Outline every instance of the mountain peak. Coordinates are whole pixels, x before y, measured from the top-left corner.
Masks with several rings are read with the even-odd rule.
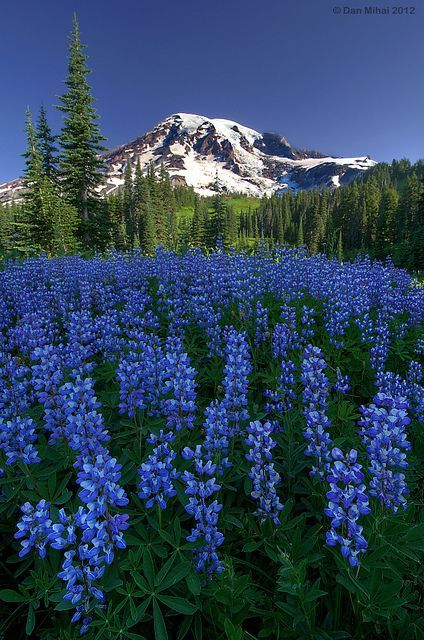
[[[192,186],[201,195],[213,195],[217,175],[223,189],[229,192],[237,192],[259,197],[282,192],[287,189],[298,190],[333,188],[346,184],[376,163],[367,156],[352,158],[334,158],[319,152],[292,147],[285,137],[274,133],[262,133],[231,120],[181,112],[173,114],[158,123],[152,130],[130,142],[103,154],[105,166],[104,183],[100,188],[101,194],[106,196],[119,190],[123,186],[125,169],[129,161],[134,167],[138,160],[144,173],[151,164],[158,167],[163,165],[168,172],[172,183]],[[22,197],[22,186],[20,180],[0,186],[0,202],[6,202]]]

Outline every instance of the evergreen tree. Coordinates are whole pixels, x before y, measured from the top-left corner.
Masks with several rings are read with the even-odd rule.
[[[134,239],[134,247],[140,247],[141,222],[143,202],[146,196],[146,192],[147,188],[146,181],[142,174],[140,160],[138,159],[136,164],[135,177],[133,191],[133,217]]]
[[[154,236],[158,246],[166,246],[168,239],[168,229],[167,218],[165,209],[165,205],[161,196],[161,186],[157,180],[154,166],[151,164],[147,173],[147,181],[149,193],[149,207],[146,208],[145,215],[149,220],[149,227],[151,226],[150,219],[151,216],[154,229]],[[149,238],[152,235],[149,229]]]
[[[28,110],[26,121],[27,149],[24,154],[26,165],[24,173],[25,201],[20,227],[21,241],[28,246],[36,246],[50,253],[71,251],[76,246],[75,235],[77,220],[77,214],[75,209],[59,191],[59,187],[43,170],[43,156],[32,121],[31,115]]]
[[[46,195],[46,207],[49,215],[53,221],[51,244],[48,248],[52,254],[68,253],[74,251],[78,246],[76,235],[78,227],[78,214],[76,208],[63,197],[60,196],[54,186],[51,182],[47,182]]]
[[[213,198],[211,209],[208,213],[208,216],[206,224],[206,245],[211,248],[215,247],[219,237],[222,241],[226,236],[227,212],[227,207],[222,193],[217,174],[214,187],[215,195]]]
[[[43,173],[43,160],[36,133],[32,120],[31,112],[27,109],[25,126],[27,141],[27,149],[23,155],[25,159],[25,165],[23,183],[25,188],[24,197],[25,206],[21,229],[23,236],[23,241],[30,245],[36,246],[45,249],[51,246],[53,230],[52,220],[48,216],[48,211],[46,194],[47,188],[47,180]]]
[[[412,237],[418,221],[421,196],[422,192],[422,187],[415,172],[414,172],[407,178],[406,187],[402,204],[404,209],[404,223],[407,229],[406,236],[408,238]]]
[[[14,205],[9,205],[1,206],[0,204],[0,253],[6,253],[13,250],[14,246],[14,237],[16,217],[18,208]]]
[[[100,142],[105,139],[100,133],[90,87],[87,81],[87,76],[90,72],[87,66],[87,57],[85,53],[85,47],[81,42],[78,22],[75,15],[70,39],[68,65],[67,91],[60,99],[62,104],[58,108],[64,115],[64,123],[59,139],[61,145],[60,166],[65,191],[71,204],[75,206],[84,224],[84,239],[89,244],[89,227],[88,222],[97,202],[96,188],[102,181],[101,169],[103,165],[99,155],[104,148]]]
[[[157,243],[155,232],[155,220],[154,213],[151,202],[149,198],[143,205],[142,228],[141,232],[140,245],[142,249],[145,253],[151,254],[153,253]]]
[[[340,262],[343,261],[344,254],[343,249],[342,235],[342,231],[340,230],[339,232],[337,246],[337,258]]]
[[[194,211],[191,226],[191,241],[194,246],[200,247],[204,245],[205,235],[205,210],[203,201],[197,196],[195,202],[194,207]]]
[[[420,186],[420,195],[416,209],[414,212],[413,224],[413,229],[410,247],[409,263],[408,266],[416,272],[420,272],[424,271],[424,179],[423,179]]]
[[[161,198],[163,203],[165,214],[165,218],[167,229],[167,238],[166,247],[175,248],[177,244],[178,236],[176,209],[176,202],[173,190],[170,182],[169,175],[162,164],[160,171],[160,184]]]
[[[110,234],[110,244],[119,250],[124,250],[128,244],[125,221],[123,211],[123,201],[122,194],[121,193],[110,196],[107,201],[107,213],[109,222]]]
[[[238,220],[233,208],[229,206],[226,206],[226,216],[224,228],[223,233],[223,242],[225,249],[236,245],[237,235]]]
[[[373,175],[365,184],[365,196],[367,215],[367,228],[365,234],[367,247],[371,247],[375,241],[376,235],[377,222],[380,210],[381,194],[377,181]]]
[[[303,224],[303,219],[301,216],[299,223],[297,231],[296,244],[298,246],[303,246],[304,244]]]
[[[126,229],[126,235],[129,241],[130,248],[133,248],[136,235],[134,220],[134,201],[132,169],[130,160],[128,159],[125,169],[124,176],[123,199],[124,216]],[[138,238],[137,243],[138,245]]]
[[[40,109],[37,125],[37,139],[39,148],[41,153],[42,163],[42,169],[45,176],[53,181],[57,180],[57,149],[55,143],[56,139],[52,132],[47,120],[47,115],[43,104]]]
[[[151,174],[151,169],[150,167],[146,178],[141,176],[141,171],[136,170],[136,189],[135,193],[136,207],[136,216],[138,221],[139,233],[139,245],[145,253],[152,254],[157,244],[156,228],[154,206],[151,190],[153,189],[155,197],[156,185],[154,175]]]
[[[398,193],[391,187],[387,187],[383,192],[381,200],[379,217],[377,223],[375,247],[375,255],[379,258],[383,258],[391,253],[394,242],[394,228],[396,215],[399,203],[399,198]]]

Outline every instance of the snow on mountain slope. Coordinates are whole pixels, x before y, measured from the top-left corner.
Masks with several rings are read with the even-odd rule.
[[[191,186],[201,195],[212,195],[217,177],[222,189],[228,192],[238,192],[254,196],[268,195],[290,189],[295,190],[334,188],[352,181],[356,177],[376,163],[367,156],[348,158],[329,157],[319,152],[293,148],[285,138],[273,133],[261,133],[227,119],[211,119],[201,115],[177,113],[158,123],[151,131],[127,144],[107,152],[103,156],[105,165],[104,184],[99,188],[103,197],[115,192],[123,185],[125,169],[129,161],[134,169],[138,161],[144,173],[152,162],[157,167],[163,166],[168,172],[173,184],[186,184]],[[22,196],[20,180],[0,186],[0,202],[9,201]]]

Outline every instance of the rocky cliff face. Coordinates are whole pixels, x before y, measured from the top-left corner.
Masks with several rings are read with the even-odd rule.
[[[376,163],[367,156],[348,158],[329,157],[319,152],[293,148],[284,137],[271,133],[260,133],[229,120],[208,118],[204,116],[180,113],[171,116],[160,122],[151,131],[127,144],[104,153],[104,184],[99,188],[103,197],[115,192],[123,185],[125,168],[128,162],[135,166],[138,161],[145,172],[151,162],[159,168],[162,164],[168,172],[173,183],[191,185],[200,195],[211,195],[217,177],[223,190],[257,196],[279,193],[287,189],[298,190],[329,187],[334,188],[352,181],[355,177]],[[20,179],[0,186],[0,202],[8,202],[22,197],[22,187]]]

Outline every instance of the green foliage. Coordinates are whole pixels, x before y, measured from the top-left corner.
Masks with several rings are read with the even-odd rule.
[[[57,162],[57,158],[56,137],[53,135],[47,119],[46,111],[43,105],[40,108],[37,124],[37,138],[42,158],[42,169],[45,176],[52,180],[57,180],[58,175]]]
[[[424,219],[424,161],[419,161],[413,165],[404,159],[388,165],[383,163],[375,166],[348,186],[343,186],[331,192],[327,190],[292,193],[289,191],[281,195],[262,199],[258,207],[242,212],[240,216],[239,233],[239,246],[249,246],[260,238],[273,242],[297,245],[306,244],[311,253],[325,252],[332,256],[340,255],[340,233],[342,238],[343,254],[348,257],[364,251],[377,258],[383,259],[392,254],[397,265],[419,272],[424,268],[422,243]]]
[[[65,192],[71,203],[77,210],[83,223],[82,234],[87,245],[90,241],[89,232],[87,224],[95,202],[98,198],[95,190],[102,180],[102,176],[100,171],[103,166],[99,154],[104,148],[101,143],[105,139],[100,133],[97,121],[98,117],[93,104],[93,98],[87,80],[88,71],[85,47],[81,42],[78,22],[74,15],[73,31],[70,36],[68,66],[68,76],[65,82],[67,86],[67,92],[60,97],[61,104],[57,107],[64,115],[62,132],[58,138],[61,148],[59,160],[61,176]]]
[[[31,114],[27,112],[26,126],[27,138],[27,150],[24,155],[26,162],[24,182],[25,188],[24,204],[21,210],[21,226],[18,230],[17,246],[38,248],[49,253],[61,253],[75,250],[77,246],[75,236],[78,224],[77,212],[74,207],[61,192],[61,186],[55,179],[52,151],[50,145],[50,135],[45,113],[41,111],[38,131],[41,139],[37,135],[32,123]]]

